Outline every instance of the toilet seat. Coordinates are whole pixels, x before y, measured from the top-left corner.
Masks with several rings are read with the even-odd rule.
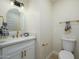
[[[74,55],[70,52],[65,50],[63,50],[59,52],[59,57],[58,55],[59,59],[74,59]]]

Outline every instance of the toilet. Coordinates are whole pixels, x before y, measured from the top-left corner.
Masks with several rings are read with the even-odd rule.
[[[61,59],[75,59],[74,56],[75,55],[71,52],[74,52],[75,44],[76,39],[75,41],[75,39],[63,38],[62,39],[63,45],[62,43],[63,47],[63,50],[60,51],[58,55],[58,58]]]

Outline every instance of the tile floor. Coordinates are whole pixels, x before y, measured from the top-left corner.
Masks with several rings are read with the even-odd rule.
[[[58,56],[54,54],[48,59],[58,59]]]

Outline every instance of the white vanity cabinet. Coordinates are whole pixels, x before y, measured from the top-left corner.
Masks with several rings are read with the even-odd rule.
[[[6,46],[7,47],[0,48],[0,59],[35,59],[35,40],[28,40],[26,41],[25,41],[14,44]]]

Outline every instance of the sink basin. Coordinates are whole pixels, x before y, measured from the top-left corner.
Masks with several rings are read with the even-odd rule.
[[[6,39],[2,39],[0,40],[0,44],[7,43],[13,42],[19,40],[16,38],[12,39],[14,38],[8,38]]]
[[[4,43],[9,42],[13,40],[12,38],[6,38],[4,39],[0,39],[0,43]]]
[[[0,43],[3,43],[7,41],[5,41],[0,41]]]

